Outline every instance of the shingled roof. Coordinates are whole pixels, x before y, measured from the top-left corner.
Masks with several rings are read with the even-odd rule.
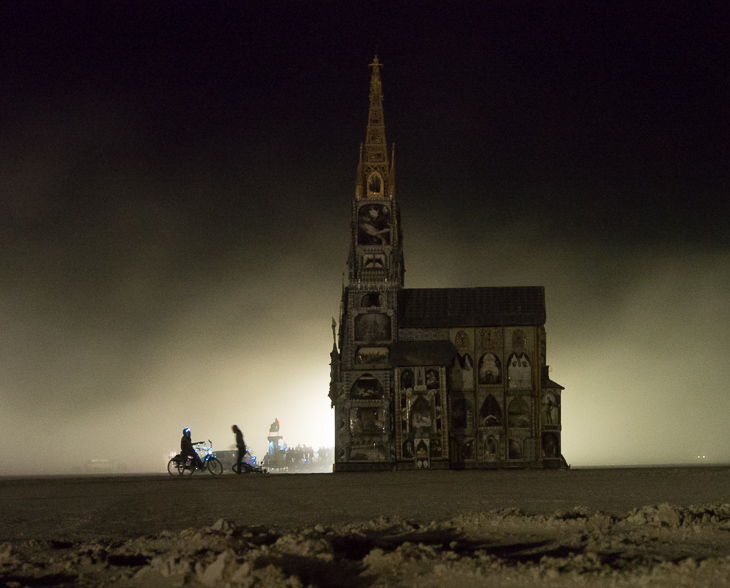
[[[395,342],[391,345],[390,362],[391,366],[403,366],[436,365],[451,366],[456,354],[456,349],[451,341],[447,340],[438,340],[436,341],[403,341]]]
[[[481,326],[515,326],[544,325],[546,318],[544,286],[532,286],[530,287],[485,287],[473,288],[401,289],[398,295],[398,328],[470,327]]]

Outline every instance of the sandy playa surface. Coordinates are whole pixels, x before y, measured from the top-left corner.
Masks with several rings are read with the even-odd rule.
[[[9,586],[353,586],[523,586],[608,585],[705,586],[727,585],[730,574],[730,468],[575,469],[568,472],[446,472],[300,476],[290,475],[202,477],[183,480],[162,477],[11,479],[0,480],[0,583]]]

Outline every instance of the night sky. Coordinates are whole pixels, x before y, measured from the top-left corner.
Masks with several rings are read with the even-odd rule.
[[[371,60],[377,51],[382,71],[387,141],[395,143],[397,190],[402,212],[407,287],[546,286],[550,377],[566,388],[563,398],[563,453],[573,465],[660,464],[730,461],[730,198],[730,53],[725,2],[217,2],[4,2],[0,8],[0,433],[7,462],[2,473],[53,473],[95,457],[118,460],[132,470],[160,470],[186,426],[221,450],[232,445],[231,423],[240,425],[253,452],[263,457],[269,424],[277,417],[288,445],[332,446],[334,429],[328,394],[331,317],[338,316],[359,147],[365,138]]]

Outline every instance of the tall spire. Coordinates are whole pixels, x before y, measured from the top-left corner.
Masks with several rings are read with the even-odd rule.
[[[395,194],[394,187],[390,185],[391,171],[389,167],[385,130],[383,107],[383,96],[380,75],[381,63],[376,55],[370,65],[372,69],[370,85],[370,103],[366,138],[362,152],[358,172],[356,195],[357,199],[366,198],[393,198]]]
[[[351,245],[348,263],[350,286],[366,288],[369,292],[403,287],[404,270],[399,207],[395,197],[394,151],[389,165],[383,113],[383,96],[380,75],[381,63],[376,55],[370,66],[372,70],[370,84],[368,121],[365,142],[360,146],[355,197],[352,202]]]

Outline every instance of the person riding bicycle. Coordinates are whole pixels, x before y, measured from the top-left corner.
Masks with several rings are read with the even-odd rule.
[[[181,455],[185,457],[190,457],[195,465],[198,469],[203,469],[203,463],[194,448],[194,446],[203,442],[198,442],[194,444],[191,440],[191,431],[188,427],[183,430],[183,435],[181,441]]]

